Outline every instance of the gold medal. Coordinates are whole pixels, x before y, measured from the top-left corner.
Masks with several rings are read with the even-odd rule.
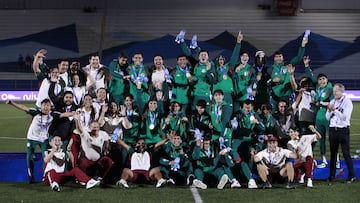
[[[153,125],[155,124],[150,124],[149,127],[150,130],[153,130],[155,126]]]
[[[191,76],[191,75],[188,71],[186,74],[187,79],[188,78],[192,77]]]
[[[217,124],[219,124],[219,120],[217,118],[215,122]]]
[[[223,79],[226,80],[227,80],[227,75],[223,75]]]

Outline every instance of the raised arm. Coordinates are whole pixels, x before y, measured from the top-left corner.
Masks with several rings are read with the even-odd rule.
[[[24,105],[16,103],[16,102],[9,100],[5,102],[7,103],[5,104],[8,104],[15,107],[16,108],[20,110],[22,110],[26,112],[26,113],[29,112],[30,109]]]
[[[303,59],[303,58],[305,51],[305,47],[308,42],[308,38],[304,39],[303,38],[301,45],[302,46],[298,49],[298,53],[296,57],[295,55],[295,57],[291,59],[290,63],[294,65],[296,65],[300,63]]]
[[[47,51],[45,49],[41,49],[35,54],[32,66],[33,70],[33,71],[36,77],[41,71],[40,68],[40,64],[43,64],[43,58],[44,60],[46,53],[47,55]]]
[[[232,53],[229,63],[229,64],[233,71],[235,69],[235,65],[239,63],[239,58],[241,47],[241,43],[243,39],[243,35],[241,33],[241,31],[240,31],[237,37],[237,41]]]

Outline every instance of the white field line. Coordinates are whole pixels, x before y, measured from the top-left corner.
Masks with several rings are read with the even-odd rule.
[[[196,203],[203,203],[203,201],[196,187],[192,186],[191,185],[190,189],[194,198],[195,202]]]

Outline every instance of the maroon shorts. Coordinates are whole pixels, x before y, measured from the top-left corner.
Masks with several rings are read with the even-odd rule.
[[[138,182],[140,181],[141,183],[143,179],[145,182],[146,183],[150,183],[151,181],[151,179],[149,175],[149,170],[132,170],[133,174],[133,176],[131,180],[131,182]]]

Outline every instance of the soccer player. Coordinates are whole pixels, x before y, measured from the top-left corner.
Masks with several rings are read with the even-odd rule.
[[[51,149],[47,150],[45,154],[44,160],[45,166],[43,181],[45,185],[50,185],[51,189],[57,192],[60,192],[60,188],[59,185],[65,182],[69,178],[75,178],[82,184],[86,184],[86,189],[89,189],[99,184],[101,182],[89,178],[82,170],[77,167],[74,167],[70,170],[66,170],[66,162],[72,159],[72,154],[68,152],[64,152],[61,148],[62,144],[61,137],[55,135],[52,139],[50,143]]]
[[[144,139],[140,138],[137,140],[134,148],[128,145],[119,137],[117,143],[121,145],[128,153],[130,158],[130,168],[124,168],[122,173],[121,178],[115,185],[126,188],[129,188],[128,181],[135,183],[149,183],[154,180],[156,181],[156,188],[160,187],[167,182],[162,177],[162,175],[160,171],[159,167],[155,167],[151,161],[151,154],[161,146],[167,142],[167,139],[163,139],[154,145],[147,147]]]
[[[122,104],[124,99],[123,95],[128,93],[129,83],[130,76],[128,72],[128,57],[126,53],[122,52],[121,52],[118,57],[118,58],[113,60],[110,64],[109,66],[109,70],[111,75],[111,78],[109,82],[109,90],[110,98],[114,100],[117,104]]]
[[[308,125],[308,131],[300,136],[300,132],[298,128],[290,128],[290,135],[291,139],[288,143],[288,149],[298,154],[298,159],[295,160],[294,169],[295,173],[295,177],[301,177],[299,183],[304,183],[304,177],[306,174],[307,180],[307,187],[313,187],[312,181],[313,177],[314,162],[313,155],[312,147],[312,143],[317,141],[321,137],[320,133],[316,131],[315,127],[312,125]]]
[[[295,189],[294,180],[294,171],[293,164],[287,159],[292,158],[298,158],[297,154],[289,150],[278,147],[278,142],[276,137],[273,136],[268,139],[268,148],[258,153],[254,156],[254,161],[257,166],[258,173],[262,181],[265,183],[263,187],[264,189],[271,188],[272,186],[268,178],[270,176],[276,174],[280,174],[281,177],[288,177],[288,183],[286,188],[291,189]]]
[[[34,183],[34,155],[36,147],[40,146],[43,157],[45,157],[45,151],[47,150],[48,144],[49,132],[48,132],[50,124],[53,122],[54,117],[59,117],[61,118],[71,116],[74,114],[70,112],[68,113],[51,112],[51,103],[49,99],[44,99],[41,103],[40,109],[32,109],[27,107],[23,105],[10,100],[6,102],[8,104],[16,108],[24,111],[34,117],[33,118],[27,133],[26,147],[27,149],[27,165],[28,169],[29,183]]]

